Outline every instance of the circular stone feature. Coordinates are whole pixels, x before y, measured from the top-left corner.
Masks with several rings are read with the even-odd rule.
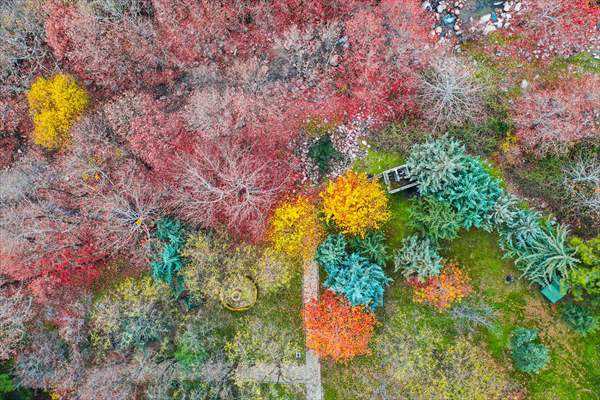
[[[244,311],[249,309],[256,303],[257,295],[257,287],[253,280],[248,277],[239,275],[226,279],[221,290],[221,303],[228,309],[234,311]]]

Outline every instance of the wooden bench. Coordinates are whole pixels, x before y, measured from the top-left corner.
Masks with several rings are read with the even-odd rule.
[[[387,192],[391,194],[406,190],[417,186],[417,183],[408,178],[405,165],[401,165],[387,170],[379,174],[374,177],[376,179],[382,179],[387,188]]]

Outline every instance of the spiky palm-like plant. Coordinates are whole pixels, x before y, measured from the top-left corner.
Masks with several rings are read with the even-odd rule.
[[[567,243],[568,230],[566,226],[546,221],[541,226],[540,235],[533,238],[526,247],[518,250],[515,262],[516,266],[522,273],[523,277],[532,282],[545,286],[555,279],[560,279],[567,276],[569,272],[579,261],[575,256],[575,250],[570,247]]]

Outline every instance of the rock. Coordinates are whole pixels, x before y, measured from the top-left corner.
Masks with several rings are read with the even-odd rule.
[[[509,3],[505,3],[503,7],[503,11],[506,12],[510,11],[511,7]]]
[[[445,9],[445,6],[441,4],[439,5],[438,5],[436,10],[437,10],[438,13],[442,13]]]
[[[494,25],[498,28],[502,28],[503,26],[503,22],[501,21],[497,21]]]
[[[486,25],[486,26],[483,31],[484,36],[485,35],[489,35],[488,34],[497,30],[496,26],[492,25]]]
[[[520,11],[522,7],[522,3],[518,2],[520,3],[516,3],[515,7],[514,5],[514,10],[515,12],[519,12]]]
[[[520,87],[524,90],[528,88],[529,84],[530,83],[526,80],[522,80],[521,85],[520,83]]]
[[[330,65],[334,66],[334,67],[339,65],[340,60],[340,56],[336,54],[337,55],[334,55],[330,58],[329,63]]]
[[[435,31],[437,34],[441,34],[442,30],[442,28],[443,27],[439,26],[435,28]]]
[[[491,14],[486,14],[482,16],[479,21],[480,24],[484,24],[491,20]]]
[[[453,11],[455,15],[460,15],[460,9],[456,8],[458,9],[454,9],[454,11]]]
[[[454,25],[454,30],[457,31],[459,31],[460,30],[460,26],[457,24]]]
[[[433,9],[431,3],[429,1],[425,1],[422,5],[422,8],[427,11],[432,11]]]

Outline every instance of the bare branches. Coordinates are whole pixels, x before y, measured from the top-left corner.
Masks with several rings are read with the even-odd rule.
[[[26,334],[26,325],[32,316],[32,299],[24,294],[19,290],[10,294],[4,289],[0,289],[0,360],[5,360],[15,355],[16,351],[19,347]]]
[[[456,57],[439,57],[432,65],[432,69],[423,75],[418,83],[418,100],[422,106],[424,115],[433,125],[433,129],[442,129],[452,126],[456,126],[480,121],[485,116],[484,98],[486,87],[483,83],[475,79],[473,68],[466,64]]]
[[[291,180],[290,167],[286,162],[265,155],[257,154],[255,147],[238,143],[232,140],[225,140],[218,143],[206,143],[201,146],[197,146],[193,155],[180,160],[173,196],[175,207],[182,216],[191,221],[207,226],[223,224],[235,233],[248,232],[255,237],[260,236],[264,231],[268,214],[270,210]]]

